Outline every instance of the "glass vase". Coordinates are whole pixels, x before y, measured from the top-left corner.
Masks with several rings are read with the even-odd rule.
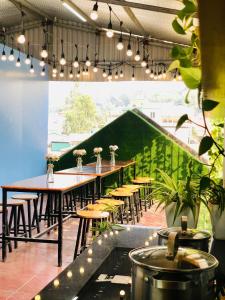
[[[115,152],[113,151],[109,154],[111,155],[110,164],[111,166],[115,166]]]
[[[101,168],[101,161],[102,159],[100,154],[97,154],[96,157],[97,157],[96,164],[96,168]]]
[[[78,171],[80,171],[81,173],[82,169],[82,157],[79,156],[77,159],[77,167]]]
[[[49,183],[53,183],[54,181],[54,175],[53,171],[54,165],[50,163],[48,164],[47,173],[47,182]]]

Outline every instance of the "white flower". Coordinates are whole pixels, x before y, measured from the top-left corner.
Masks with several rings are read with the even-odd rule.
[[[46,158],[46,160],[53,162],[55,162],[59,160],[61,158],[57,155],[52,153],[48,153],[45,158]]]
[[[109,146],[110,152],[114,152],[120,148],[116,145],[111,145]]]
[[[103,150],[103,148],[99,147],[95,147],[93,150],[94,154],[100,154]]]
[[[83,156],[87,154],[85,153],[87,153],[85,149],[76,149],[73,151],[73,155],[76,156]]]

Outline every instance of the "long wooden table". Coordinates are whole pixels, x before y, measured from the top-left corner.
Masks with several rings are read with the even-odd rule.
[[[15,240],[29,242],[52,243],[58,245],[58,266],[62,266],[62,252],[63,230],[63,220],[62,201],[64,194],[68,192],[76,189],[88,184],[90,184],[91,194],[94,202],[96,183],[96,176],[76,175],[71,176],[71,175],[54,174],[54,183],[48,183],[46,175],[35,177],[5,185],[2,186],[3,202],[3,208],[2,231],[2,258],[4,262],[7,257],[7,253],[6,249],[7,241],[11,240]],[[32,238],[24,237],[17,237],[7,236],[6,232],[7,216],[7,193],[12,191],[17,192],[32,192],[37,193],[54,194],[57,198],[58,208],[57,219],[58,217],[58,222],[54,224]],[[40,239],[41,236],[56,226],[58,227],[58,239]]]
[[[82,171],[80,171],[77,167],[66,169],[59,171],[55,172],[58,174],[71,175],[78,175],[85,176],[83,175],[90,176],[96,176],[97,178],[97,194],[99,198],[101,197],[102,193],[102,179],[112,174],[117,173],[118,173],[118,185],[122,184],[121,183],[121,166],[118,166],[112,167],[108,165],[109,166],[103,166],[100,168],[96,168],[96,166],[86,165],[82,167]]]

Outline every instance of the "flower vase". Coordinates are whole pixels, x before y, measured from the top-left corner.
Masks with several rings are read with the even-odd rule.
[[[77,159],[77,168],[81,173],[82,169],[82,158],[80,155]]]
[[[115,151],[111,151],[110,156],[111,154],[110,164],[111,166],[115,166]]]
[[[97,154],[96,168],[101,168],[101,161],[102,159],[100,154]]]
[[[47,182],[49,183],[53,183],[54,181],[54,175],[53,171],[54,165],[50,163],[48,164],[47,175]]]

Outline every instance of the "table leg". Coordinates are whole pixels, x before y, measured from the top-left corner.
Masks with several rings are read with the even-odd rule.
[[[62,253],[63,235],[63,230],[62,213],[62,205],[63,193],[60,193],[58,196],[58,266],[60,267],[62,264]]]
[[[119,186],[122,186],[124,183],[124,168],[122,167],[118,174],[118,180],[119,182],[118,181]]]
[[[101,176],[97,177],[97,190],[98,198],[100,199],[101,198],[102,190],[102,186],[101,177],[99,177]]]
[[[93,181],[92,186],[92,202],[94,205],[95,201],[96,187],[96,181]]]
[[[133,175],[135,180],[136,176],[136,162],[133,166],[133,170],[134,174]]]
[[[6,246],[6,242],[7,226],[7,192],[4,188],[3,191],[3,208],[2,225],[2,260],[5,261],[7,257]]]

